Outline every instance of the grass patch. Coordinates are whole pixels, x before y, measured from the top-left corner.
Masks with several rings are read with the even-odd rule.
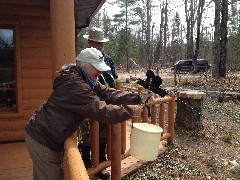
[[[229,143],[231,143],[232,139],[233,139],[229,134],[223,133],[221,136],[221,138],[224,142]]]

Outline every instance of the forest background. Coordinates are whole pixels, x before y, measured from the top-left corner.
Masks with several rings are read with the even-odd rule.
[[[240,70],[239,49],[240,43],[239,12],[239,2],[236,0],[183,0],[179,2],[172,0],[107,0],[99,12],[92,19],[89,28],[93,26],[101,27],[104,31],[110,40],[106,45],[105,50],[115,61],[116,65],[124,68],[128,72],[134,70],[143,68],[148,69],[153,69],[157,67],[171,67],[178,59],[192,59],[195,65],[197,59],[207,59],[212,66],[212,78],[226,77],[227,71],[236,71]],[[82,36],[87,33],[88,28],[84,28],[78,35],[78,45],[79,51],[88,46],[87,42]],[[115,13],[113,7],[118,7]]]

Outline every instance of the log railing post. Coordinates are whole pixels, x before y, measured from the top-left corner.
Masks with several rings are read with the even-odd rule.
[[[159,112],[159,125],[163,130],[162,135],[164,132],[164,116],[165,110],[164,103],[160,103]]]
[[[148,110],[146,106],[143,107],[142,116],[142,122],[144,123],[148,123]]]
[[[153,106],[152,104],[151,111],[151,124],[157,125],[156,124],[156,112],[157,114],[156,110],[157,112],[156,104],[154,104]]]
[[[120,80],[117,80],[116,83],[116,89],[118,90],[122,90],[122,85]]]
[[[84,163],[78,149],[77,144],[77,133],[74,133],[73,135],[68,138],[67,139],[64,143],[64,155],[63,159],[64,167],[64,179],[67,180],[77,179],[82,180],[89,180],[89,178],[88,174],[84,165]]]
[[[92,121],[90,124],[91,140],[91,162],[93,167],[97,167],[97,166],[99,163],[99,123],[96,121]]]
[[[121,160],[122,160],[129,156],[129,153],[125,153],[126,149],[126,122],[122,123],[114,124],[107,124],[107,154],[109,161],[104,162],[99,164],[99,125],[97,121],[93,121],[90,128],[91,134],[91,145],[92,143],[91,153],[93,168],[89,168],[87,172],[77,147],[77,137],[68,138],[64,144],[65,149],[64,164],[64,179],[84,179],[88,180],[90,175],[94,175],[102,169],[110,166],[111,162],[111,180],[121,180]],[[167,133],[162,134],[161,141],[167,139],[168,143],[173,143],[174,137],[174,126],[175,104],[175,95],[171,95],[166,97],[157,99],[152,105],[151,118],[151,123],[156,124],[156,109],[157,104],[160,104],[159,111],[159,126],[164,130],[164,115],[165,107],[164,103],[168,102],[168,120]],[[148,123],[148,110],[146,106],[144,106],[142,116],[142,122]],[[117,86],[118,90],[121,90],[121,82],[117,80]],[[135,93],[137,90],[135,88]]]
[[[121,123],[117,123],[119,124],[113,124],[111,128],[112,133],[111,138],[111,180],[120,180],[121,178],[121,147],[120,149],[121,143]]]
[[[174,120],[175,104],[175,97],[176,96],[172,95],[168,105],[168,125],[167,130],[168,128],[168,133],[169,133],[172,135],[167,139],[168,143],[172,144],[174,139]]]
[[[121,123],[121,154],[124,154],[126,150],[126,121],[125,121]]]
[[[107,124],[107,157],[110,161],[111,159],[111,124]]]
[[[121,123],[121,153],[124,154],[126,150],[126,122],[127,121]],[[117,90],[122,90],[122,85],[120,80],[117,80],[116,85]]]
[[[138,93],[141,97],[143,94],[143,90],[144,90],[143,86],[138,86]],[[141,116],[139,117],[134,117],[134,121],[132,122],[141,122],[142,121],[142,117]]]

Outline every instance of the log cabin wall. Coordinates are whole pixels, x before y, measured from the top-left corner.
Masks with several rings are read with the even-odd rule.
[[[15,27],[16,56],[17,72],[17,101],[18,113],[0,113],[0,142],[23,140],[25,132],[24,128],[26,123],[36,108],[45,101],[52,91],[52,70],[51,47],[51,34],[50,11],[50,0],[26,0],[22,1],[16,0],[0,0],[0,26],[9,24]]]

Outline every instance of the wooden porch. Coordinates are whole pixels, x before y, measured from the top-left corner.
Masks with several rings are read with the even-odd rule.
[[[32,178],[32,162],[28,152],[26,146],[25,142],[22,141],[18,142],[0,143],[0,152],[1,156],[0,167],[0,180],[4,180],[8,179],[9,180],[13,179],[16,180],[16,179],[21,180],[31,180]],[[134,158],[131,156],[128,157],[121,162],[121,177],[122,177],[139,167],[145,162]],[[126,149],[129,149],[130,145],[130,133],[131,129],[130,125],[130,121],[127,121],[126,135],[127,137]],[[165,141],[161,141],[159,152],[160,154],[164,152],[166,149],[166,147],[164,147]],[[110,167],[106,169],[111,173],[111,169]],[[92,177],[90,178],[93,180],[98,178]]]

